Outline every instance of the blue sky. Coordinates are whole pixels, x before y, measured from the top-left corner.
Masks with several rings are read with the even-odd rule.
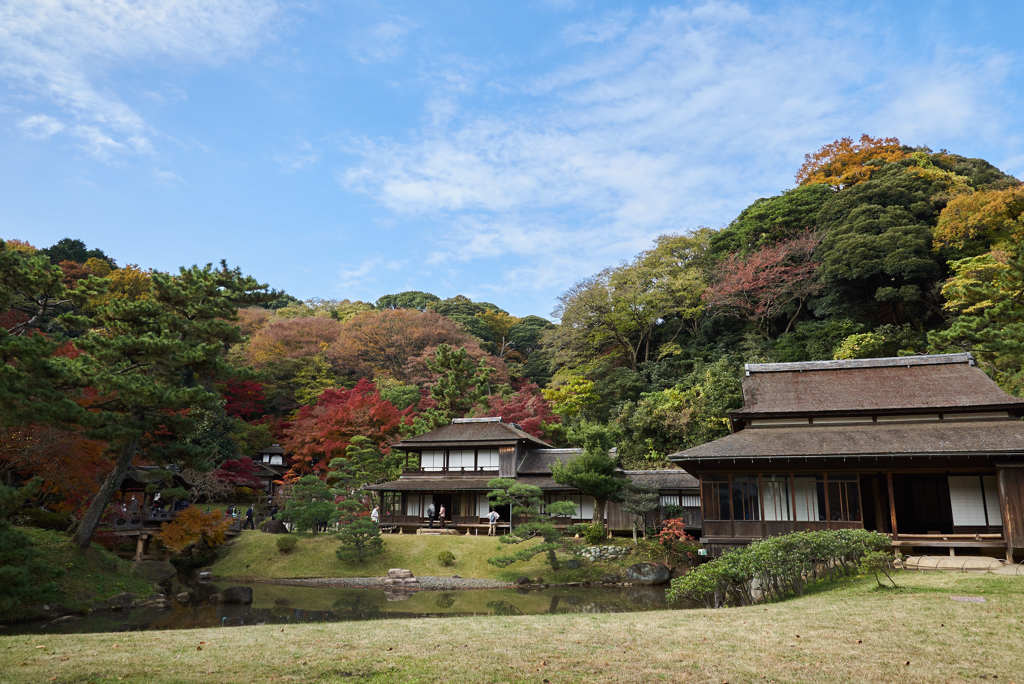
[[[124,263],[164,269],[222,259],[296,296],[372,300],[385,293],[414,289],[491,301],[518,315],[549,315],[559,294],[584,276],[631,258],[658,234],[724,225],[752,200],[789,188],[805,154],[840,136],[897,136],[904,142],[984,158],[1024,178],[1024,41],[1024,2],[611,3],[583,0],[361,2],[242,0],[9,0],[0,2],[0,234],[46,246],[65,236],[78,237]]]

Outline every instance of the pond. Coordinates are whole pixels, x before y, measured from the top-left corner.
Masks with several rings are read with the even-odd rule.
[[[171,609],[138,609],[118,611],[99,611],[81,618],[53,624],[29,623],[1,628],[0,634],[29,633],[70,633],[199,628],[204,627],[321,622],[403,618],[625,612],[667,609],[663,587],[552,587],[537,589],[484,589],[395,593],[372,589],[290,586],[258,583],[252,585],[254,597],[252,605],[208,604],[183,606],[175,604]]]

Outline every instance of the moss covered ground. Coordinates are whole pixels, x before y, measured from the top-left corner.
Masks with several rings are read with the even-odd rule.
[[[73,545],[68,535],[54,531],[26,527],[18,529],[29,537],[40,555],[46,567],[52,571],[57,590],[51,602],[58,604],[69,612],[82,611],[114,595],[125,592],[146,596],[153,591],[153,587],[148,581],[132,574],[130,562],[123,560],[96,544],[83,553]],[[45,614],[41,604],[28,607],[17,618],[27,619]]]
[[[584,564],[581,568],[552,571],[542,553],[528,561],[516,563],[503,569],[486,562],[491,557],[506,554],[520,546],[500,545],[498,538],[484,536],[391,534],[383,535],[385,553],[361,563],[345,563],[336,558],[337,538],[330,535],[300,535],[296,550],[284,555],[276,549],[276,540],[281,536],[255,531],[245,531],[226,548],[212,568],[213,575],[225,578],[374,577],[384,575],[389,568],[408,568],[417,576],[450,576],[454,574],[467,578],[511,580],[524,576],[549,582],[566,582],[596,579],[610,572],[621,571],[623,563]],[[444,566],[437,557],[444,551],[450,551],[455,557],[454,565]],[[630,540],[614,540],[619,544],[633,548]],[[638,562],[636,557],[628,557],[629,563]],[[522,543],[528,545],[538,542],[528,541]]]

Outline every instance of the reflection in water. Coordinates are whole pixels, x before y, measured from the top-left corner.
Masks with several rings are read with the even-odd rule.
[[[169,610],[144,609],[114,612],[98,612],[81,619],[49,626],[44,623],[23,624],[0,629],[0,634],[26,633],[91,632],[195,628],[201,627],[365,620],[371,619],[487,615],[511,615],[620,612],[666,609],[664,589],[660,587],[556,587],[527,591],[517,589],[402,592],[401,599],[384,590],[253,584],[254,602],[251,606],[223,604],[207,604],[192,606],[175,606]]]

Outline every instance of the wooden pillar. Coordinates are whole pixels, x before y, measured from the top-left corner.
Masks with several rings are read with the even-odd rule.
[[[898,530],[895,506],[894,491],[893,476],[892,472],[886,472],[889,499],[890,517],[892,530],[891,531],[894,536],[898,536]]]
[[[134,560],[139,561],[143,559],[146,542],[148,535],[140,532],[137,537],[136,553]]]
[[[1017,539],[1022,533],[1021,527],[1024,523],[1024,494],[1020,491],[1024,484],[1024,479],[1021,475],[1022,471],[1017,468],[1012,469],[1001,467],[997,469],[997,487],[999,495],[1004,538],[1006,542],[1006,559],[1011,565],[1014,561],[1014,547],[1020,545],[1024,545],[1024,540]]]

